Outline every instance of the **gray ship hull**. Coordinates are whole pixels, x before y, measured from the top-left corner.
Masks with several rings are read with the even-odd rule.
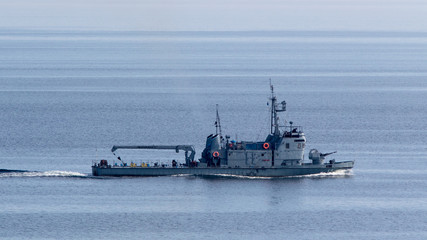
[[[275,168],[228,168],[224,167],[212,168],[208,168],[196,167],[192,168],[182,167],[173,168],[169,167],[106,167],[92,166],[92,172],[94,176],[159,176],[182,175],[209,176],[227,175],[236,176],[247,176],[270,177],[281,177],[305,175],[333,172],[339,170],[351,169],[354,165],[354,161],[346,161],[344,162],[338,162],[331,164],[318,164],[320,165],[307,164],[289,167]]]

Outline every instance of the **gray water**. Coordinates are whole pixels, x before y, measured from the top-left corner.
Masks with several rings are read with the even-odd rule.
[[[427,111],[427,33],[375,32],[113,32],[18,30],[0,29],[0,169],[28,170],[29,172],[0,173],[0,239],[321,239],[427,239]],[[306,157],[310,148],[316,148],[323,152],[338,151],[333,157],[337,160],[356,160],[355,168],[351,172],[290,178],[203,178],[184,176],[140,178],[100,178],[91,176],[91,162],[102,158],[115,160],[109,149],[115,144],[194,144],[198,157],[203,149],[205,137],[215,131],[215,104],[219,105],[223,132],[238,140],[264,140],[269,131],[268,99],[270,77],[278,99],[288,101],[286,119],[304,127],[307,138]],[[126,161],[168,161],[172,158],[183,160],[183,155],[172,152],[143,152],[122,150],[117,152]]]

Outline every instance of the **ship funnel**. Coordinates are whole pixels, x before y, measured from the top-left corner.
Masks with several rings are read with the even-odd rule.
[[[217,134],[214,135],[212,134],[208,136],[206,140],[206,144],[205,148],[209,149],[213,149],[218,150],[220,145],[219,135]]]
[[[220,148],[220,136],[218,135],[214,135],[211,139],[211,144],[210,149],[213,150],[219,150]]]

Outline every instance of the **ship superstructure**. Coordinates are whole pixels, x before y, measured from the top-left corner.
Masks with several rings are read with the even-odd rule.
[[[292,121],[287,125],[280,126],[278,114],[286,111],[286,101],[278,102],[273,90],[273,86],[271,86],[270,109],[271,107],[271,121],[270,134],[266,137],[265,141],[260,142],[244,141],[238,142],[231,140],[227,134],[224,139],[221,133],[220,118],[217,110],[216,128],[217,128],[216,134],[208,135],[206,142],[206,146],[202,153],[202,157],[200,160],[200,166],[207,167],[218,167],[222,166],[239,167],[260,167],[281,168],[285,166],[291,166],[300,165],[303,163],[306,140],[303,130],[301,126],[294,126]]]

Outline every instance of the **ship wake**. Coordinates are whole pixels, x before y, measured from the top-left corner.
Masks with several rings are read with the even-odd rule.
[[[0,171],[0,178],[15,177],[71,177],[84,178],[88,177],[88,175],[83,173],[68,171],[52,170],[54,171],[43,171],[45,172],[39,171],[34,171],[14,170],[3,170],[5,171]]]
[[[304,175],[289,176],[277,177],[271,177],[251,176],[247,176],[228,174],[217,174],[213,175],[203,176],[201,177],[214,178],[229,178],[250,179],[285,179],[306,178],[316,179],[323,178],[341,178],[353,176],[353,173],[351,169],[349,170],[338,170],[333,172],[323,173]],[[187,175],[174,175],[177,176],[189,176]]]
[[[352,169],[348,169],[346,170],[339,170],[332,172],[323,173],[313,174],[302,176],[298,176],[300,177],[317,178],[337,178],[353,176],[353,172]]]

